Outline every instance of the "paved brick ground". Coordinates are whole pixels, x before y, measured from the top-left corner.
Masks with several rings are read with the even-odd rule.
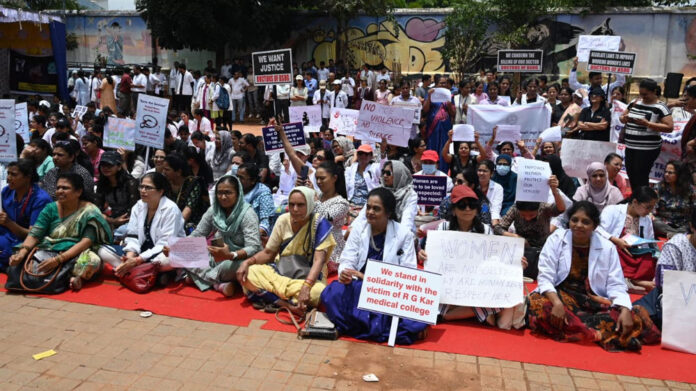
[[[262,330],[263,321],[255,321],[248,327],[237,327],[155,315],[144,320],[137,312],[0,293],[0,390],[215,390],[362,390],[604,390],[696,390],[696,385],[597,373],[486,358],[389,347],[343,341],[297,340],[293,334]],[[58,354],[36,362],[31,355],[54,348]],[[381,380],[377,383],[364,383],[361,378],[366,373],[375,373]]]

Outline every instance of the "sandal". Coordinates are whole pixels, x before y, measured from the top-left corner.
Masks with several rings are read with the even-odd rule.
[[[264,310],[266,306],[264,303],[258,302],[251,302],[252,307],[257,310],[261,311],[265,311]]]

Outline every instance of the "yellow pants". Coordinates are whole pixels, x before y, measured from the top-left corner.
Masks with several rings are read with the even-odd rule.
[[[249,267],[247,279],[251,284],[258,288],[273,293],[282,299],[295,302],[305,280],[293,279],[278,274],[274,268],[268,265],[253,265]],[[321,294],[326,286],[324,283],[317,281],[310,291],[310,304],[314,307],[318,306]]]

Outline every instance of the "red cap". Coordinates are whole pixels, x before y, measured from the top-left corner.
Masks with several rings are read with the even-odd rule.
[[[357,152],[372,153],[373,153],[373,151],[372,147],[368,144],[362,144],[357,148]]]
[[[439,160],[439,156],[437,152],[433,150],[427,150],[423,152],[421,159],[421,161],[427,160],[429,161],[433,161],[437,162]]]
[[[461,200],[465,198],[472,198],[477,200],[479,199],[475,192],[468,186],[464,185],[458,185],[453,188],[450,196],[452,204],[456,204]]]

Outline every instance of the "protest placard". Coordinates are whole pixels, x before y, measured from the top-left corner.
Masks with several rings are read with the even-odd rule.
[[[620,46],[621,38],[620,36],[603,35],[580,35],[578,39],[577,48],[577,56],[579,62],[588,62],[589,58],[589,54],[591,50],[606,51],[611,51],[615,52],[619,50]]]
[[[557,142],[562,140],[561,126],[555,126],[547,129],[542,132],[539,136],[542,140],[542,142]]]
[[[517,169],[516,196],[516,201],[546,202],[549,196],[549,188],[548,181],[551,174],[549,163],[544,161],[522,158],[518,160]]]
[[[458,141],[465,142],[475,142],[475,130],[473,126],[466,124],[457,124],[453,126],[453,135],[452,140],[456,142]]]
[[[543,50],[499,50],[497,57],[497,70],[501,72],[541,73],[543,66]]]
[[[616,153],[617,149],[617,144],[608,142],[573,139],[566,139],[562,140],[561,155],[562,165],[567,175],[571,177],[586,178],[587,176],[586,170],[588,165],[594,162],[604,162],[604,160],[609,153]]]
[[[264,141],[265,151],[267,155],[270,155],[284,151],[284,147],[280,137],[273,126],[271,126],[262,128],[262,133]],[[302,123],[289,123],[287,124],[283,124],[283,128],[288,139],[291,145],[295,147],[306,145],[306,141]]]
[[[424,271],[378,261],[368,260],[361,290],[358,308],[363,310],[401,317],[430,324],[435,324],[437,319],[440,291],[442,276],[433,272]]]
[[[684,128],[688,121],[674,121],[674,130],[669,133],[660,133],[662,140],[661,152],[652,167],[649,176],[652,181],[660,181],[662,180],[667,163],[672,160],[681,160],[682,151],[681,146],[681,141]]]
[[[623,130],[625,125],[620,121],[620,118],[627,108],[627,104],[617,100],[613,100],[610,111],[611,111],[611,119],[610,138],[610,142],[618,143],[620,138],[621,133]]]
[[[16,149],[16,135],[15,112],[15,101],[12,99],[0,99],[0,162],[9,162],[16,161],[18,157]]]
[[[135,143],[161,149],[164,147],[164,135],[166,127],[167,115],[169,104],[169,99],[152,96],[144,94],[139,94],[138,97],[137,111],[135,121]]]
[[[116,148],[122,148],[129,151],[135,151],[135,120],[124,118],[109,117],[104,128],[104,139],[103,143],[105,147]]]
[[[408,141],[410,137],[412,120],[414,115],[412,108],[384,105],[369,101],[363,100],[358,117],[358,122],[355,136],[359,139],[370,141],[379,142],[385,138],[388,144],[404,147],[408,147]]]
[[[519,238],[452,231],[430,230],[427,235],[427,245],[428,258],[424,269],[442,275],[442,292],[440,298],[442,304],[478,307],[499,308],[510,308],[522,302],[524,298],[523,273],[521,262],[524,251],[524,238]]]
[[[439,206],[441,202],[447,195],[447,176],[413,175],[413,188],[418,196],[418,205],[433,206]]]
[[[254,85],[260,85],[288,84],[292,82],[293,75],[292,62],[292,49],[281,49],[269,51],[252,52],[252,67],[254,71]]]
[[[318,105],[311,105],[307,106],[293,106],[289,107],[289,113],[290,119],[289,123],[300,123],[303,125],[303,129],[307,132],[319,132],[322,124],[322,108]]]
[[[400,99],[393,99],[390,105],[411,108],[414,110],[414,118],[412,123],[417,125],[420,124],[421,118],[422,106],[419,101],[418,103],[406,102]]]
[[[481,143],[484,144],[488,142],[492,136],[493,127],[501,125],[519,125],[522,140],[527,144],[531,145],[535,143],[540,133],[546,129],[551,120],[551,112],[542,101],[520,106],[480,105],[469,105],[467,113],[467,123],[473,126],[479,134]]]
[[[28,123],[28,108],[26,102],[24,102],[15,104],[15,130],[17,134],[20,134],[25,143],[29,143],[31,136]]]
[[[496,137],[495,141],[497,142],[510,141],[514,143],[522,139],[521,133],[521,129],[520,125],[514,124],[499,124],[497,126]]]
[[[435,88],[433,92],[430,96],[430,99],[431,103],[437,103],[450,102],[452,97],[452,94],[450,90],[446,88]]]
[[[333,107],[331,111],[330,116],[329,128],[334,130],[336,134],[345,135],[354,135],[356,131],[358,121],[359,111],[351,109],[337,108]]]
[[[669,349],[696,354],[696,308],[696,273],[692,272],[671,270],[665,270],[663,275],[662,314],[662,346]]]
[[[169,260],[172,267],[177,268],[210,268],[210,260],[206,238],[204,237],[170,237],[168,242],[169,250]]]
[[[635,66],[636,57],[636,53],[603,51],[597,50],[591,50],[589,56],[587,69],[589,71],[609,73],[629,75],[632,74]]]
[[[73,111],[72,117],[75,118],[77,118],[81,120],[83,115],[87,112],[87,107],[82,105],[76,105]]]

